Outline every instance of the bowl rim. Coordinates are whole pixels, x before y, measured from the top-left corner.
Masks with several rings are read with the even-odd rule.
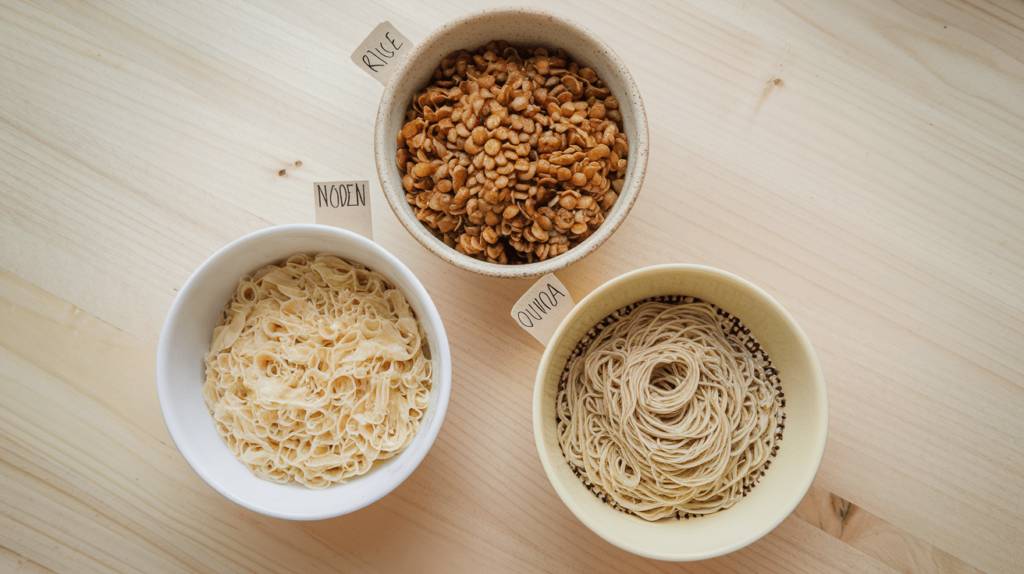
[[[829,418],[827,387],[817,356],[808,338],[792,316],[775,298],[753,283],[725,270],[699,264],[660,264],[633,270],[605,282],[581,300],[570,312],[556,330],[546,348],[538,368],[533,397],[533,421],[535,444],[546,476],[559,497],[577,519],[606,541],[626,551],[649,558],[668,561],[692,561],[710,559],[736,551],[758,540],[773,530],[792,513],[808,491],[820,467],[827,441]],[[566,486],[556,477],[544,439],[544,422],[542,418],[543,397],[547,382],[545,375],[549,368],[559,340],[573,320],[603,294],[617,289],[639,276],[661,271],[695,272],[734,282],[761,299],[782,317],[783,322],[795,335],[801,349],[810,359],[814,380],[821,392],[815,408],[823,416],[815,431],[816,438],[806,456],[814,458],[814,471],[797,482],[793,491],[797,493],[783,511],[772,516],[754,533],[724,546],[694,553],[678,553],[658,552],[628,543],[617,537],[614,529],[593,520],[569,494]]]
[[[162,418],[176,448],[192,469],[204,482],[227,499],[242,507],[272,517],[293,520],[319,520],[344,515],[368,506],[392,492],[412,474],[432,447],[444,421],[450,397],[452,367],[449,343],[441,318],[429,294],[417,277],[402,262],[383,247],[369,239],[344,229],[318,224],[286,224],[265,228],[249,233],[230,242],[213,253],[192,273],[178,292],[166,316],[157,346],[156,369],[156,382]],[[307,233],[333,235],[378,255],[396,268],[410,283],[423,303],[426,319],[434,328],[438,346],[435,356],[439,370],[435,385],[438,393],[435,415],[429,427],[421,427],[417,434],[423,436],[423,447],[415,451],[405,450],[392,458],[407,457],[411,461],[407,468],[396,475],[396,480],[366,497],[332,507],[306,513],[279,511],[240,497],[208,473],[191,450],[181,448],[182,439],[187,431],[171,413],[170,378],[168,372],[171,360],[168,342],[176,323],[175,318],[189,302],[210,271],[235,250],[251,242],[277,235],[286,235],[295,233]],[[276,485],[286,488],[292,487],[291,483]]]
[[[496,7],[472,12],[447,22],[436,28],[404,56],[384,87],[376,117],[374,133],[374,155],[378,178],[388,204],[405,229],[422,245],[445,261],[459,268],[483,275],[504,278],[525,278],[541,276],[568,267],[592,253],[610,237],[628,216],[640,192],[645,176],[649,153],[649,128],[642,96],[633,76],[621,58],[602,38],[583,25],[554,12],[530,7]],[[639,161],[632,175],[615,205],[613,217],[607,218],[591,236],[562,255],[540,262],[517,265],[505,265],[478,260],[458,252],[445,244],[424,228],[408,208],[403,189],[386,184],[384,174],[394,162],[394,153],[385,153],[383,148],[392,149],[386,140],[387,118],[398,103],[393,97],[402,79],[425,52],[449,33],[452,28],[468,24],[491,16],[529,14],[551,19],[576,30],[599,47],[613,67],[620,69],[628,92],[635,94],[634,124],[639,141],[629,141],[630,161]],[[392,105],[385,109],[384,104],[390,97]]]

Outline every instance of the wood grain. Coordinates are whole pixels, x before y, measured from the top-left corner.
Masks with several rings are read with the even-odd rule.
[[[794,516],[764,539],[732,555],[694,565],[677,565],[642,559],[608,545],[584,528],[556,498],[531,448],[532,435],[500,427],[483,432],[480,419],[459,417],[447,421],[430,455],[404,484],[380,502],[344,517],[305,524],[273,519],[247,511],[220,497],[191,471],[175,449],[160,419],[155,390],[155,354],[150,346],[5,272],[0,272],[0,323],[19,327],[0,332],[0,444],[0,547],[52,571],[232,572],[300,572],[323,569],[350,571],[432,571],[475,572],[496,568],[513,571],[722,572],[744,571],[789,572],[794,565],[812,572],[890,572],[883,564]],[[528,429],[528,408],[517,426]],[[52,348],[68,349],[55,357]]]
[[[559,502],[537,462],[531,424],[532,381],[543,349],[506,316],[529,282],[488,279],[450,268],[417,244],[390,213],[373,173],[372,128],[381,87],[351,64],[349,53],[378,22],[387,19],[415,42],[468,8],[452,0],[420,5],[198,0],[182,2],[4,2],[0,10],[0,374],[0,571],[371,571],[418,570],[778,572],[1016,572],[1024,559],[1024,354],[1024,6],[1012,2],[964,1],[770,2],[525,2],[571,16],[605,37],[634,73],[647,107],[652,150],[643,191],[629,218],[601,250],[558,275],[577,300],[607,280],[644,265],[672,262],[703,263],[735,272],[764,288],[794,315],[818,351],[830,390],[830,440],[816,484],[797,512],[765,539],[733,555],[697,564],[675,565],[642,560],[613,548],[582,527]],[[177,289],[206,257],[232,239],[268,225],[313,221],[312,181],[370,179],[375,238],[413,270],[431,293],[447,327],[455,366],[450,409],[436,444],[418,471],[394,493],[365,510],[333,520],[298,525],[249,513],[220,498],[189,470],[165,432],[155,396],[153,359],[160,328]]]
[[[975,574],[981,572],[936,547],[930,545],[858,507],[817,486],[813,486],[794,512],[795,516],[833,536],[900,573],[931,572]]]

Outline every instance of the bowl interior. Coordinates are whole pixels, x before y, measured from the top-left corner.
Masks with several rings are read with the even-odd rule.
[[[420,462],[436,437],[447,407],[451,375],[450,356],[445,333],[435,307],[418,280],[399,261],[371,241],[343,230],[313,225],[295,225],[266,229],[242,238],[217,252],[192,275],[174,302],[163,329],[158,350],[157,379],[161,407],[168,430],[182,455],[200,476],[223,495],[245,507],[273,516],[294,519],[327,518],[356,510],[382,497],[400,484]],[[424,327],[435,371],[431,397],[417,434],[403,453],[375,466],[367,474],[321,490],[312,490],[295,483],[277,484],[257,478],[224,446],[200,392],[205,380],[205,358],[219,313],[234,291],[240,278],[270,264],[277,263],[296,253],[330,253],[383,274],[404,293]]]
[[[534,399],[534,422],[537,445],[544,468],[558,495],[581,521],[606,540],[626,550],[649,557],[668,560],[693,560],[709,558],[739,549],[766,534],[791,513],[809,488],[822,458],[827,433],[828,415],[824,380],[812,346],[790,315],[769,295],[748,282],[724,271],[699,266],[667,265],[638,270],[615,279],[591,293],[569,315],[551,340],[540,365]],[[647,297],[672,294],[696,296],[739,317],[769,354],[778,371],[786,401],[786,424],[780,450],[770,469],[749,495],[727,510],[695,519],[649,522],[613,509],[585,488],[566,463],[557,440],[555,402],[559,376],[572,349],[588,329],[615,310]]]
[[[581,26],[554,14],[524,8],[506,8],[475,13],[444,25],[406,56],[385,89],[378,114],[375,141],[376,164],[382,187],[392,208],[403,224],[424,246],[453,264],[483,274],[506,277],[524,277],[545,274],[564,267],[592,252],[617,228],[632,206],[643,179],[648,155],[648,138],[646,118],[639,92],[624,64],[605,42]],[[458,253],[431,234],[416,218],[412,207],[406,202],[401,173],[396,164],[397,136],[405,121],[405,113],[414,94],[425,87],[434,71],[444,57],[459,49],[474,49],[491,41],[503,39],[516,46],[562,48],[581,66],[593,69],[619,102],[629,149],[629,159],[623,191],[601,226],[593,235],[563,255],[543,262],[525,265],[502,265],[480,261]]]

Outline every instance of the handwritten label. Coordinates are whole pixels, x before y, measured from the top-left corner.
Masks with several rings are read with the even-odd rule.
[[[352,61],[359,67],[375,78],[382,84],[386,85],[391,75],[404,55],[413,47],[413,43],[403,35],[389,22],[385,21],[379,24],[359,46],[352,55]]]
[[[539,279],[514,305],[511,312],[512,318],[543,345],[547,345],[557,328],[575,305],[568,291],[558,278],[552,274],[547,274]]]
[[[316,223],[338,227],[361,235],[372,240],[372,224],[368,181],[341,181],[314,183],[314,195],[316,218]]]

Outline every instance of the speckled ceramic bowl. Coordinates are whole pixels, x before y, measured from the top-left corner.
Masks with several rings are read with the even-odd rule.
[[[648,155],[648,132],[646,116],[639,91],[625,65],[603,39],[584,27],[553,13],[523,8],[502,8],[473,13],[448,23],[433,32],[410,52],[399,65],[384,90],[376,121],[375,156],[378,174],[387,200],[403,225],[421,243],[441,258],[459,267],[485,275],[514,278],[537,276],[561,269],[581,259],[595,250],[619,227],[635,201],[643,181]],[[503,39],[515,45],[564,48],[579,65],[592,68],[619,101],[629,148],[628,166],[623,189],[618,200],[595,233],[566,253],[543,262],[521,265],[503,265],[484,262],[462,254],[437,239],[416,217],[411,206],[407,203],[401,181],[402,175],[396,164],[397,136],[404,123],[404,116],[414,93],[423,88],[442,59],[458,49],[474,49],[490,41]]]
[[[710,559],[745,547],[770,532],[794,510],[809,489],[822,460],[828,432],[828,405],[825,381],[813,347],[795,320],[773,297],[750,282],[722,270],[696,265],[662,265],[636,270],[609,281],[582,299],[557,329],[543,355],[536,379],[533,409],[534,434],[542,465],[558,496],[581,522],[607,541],[635,554],[663,560],[685,561]],[[568,357],[582,336],[593,326],[614,311],[639,300],[661,295],[690,295],[709,302],[739,318],[768,353],[779,375],[786,401],[786,424],[780,449],[768,471],[751,493],[724,511],[689,520],[666,519],[652,522],[618,511],[600,500],[573,474],[559,447],[556,424],[556,399],[558,382]]]

